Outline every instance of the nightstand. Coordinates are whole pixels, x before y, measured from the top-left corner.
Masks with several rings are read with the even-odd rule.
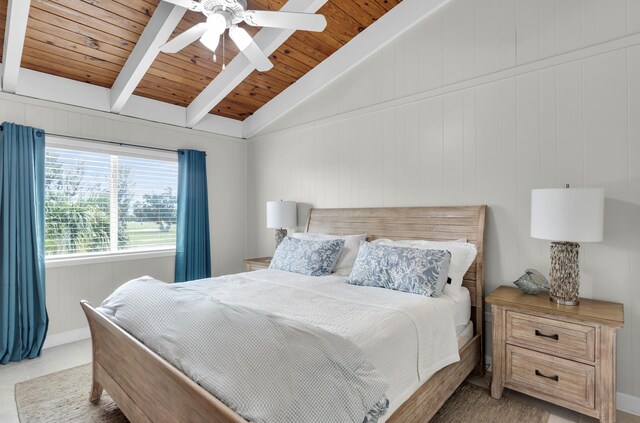
[[[501,398],[504,387],[509,388],[599,419],[602,422],[615,422],[616,412],[616,330],[624,325],[623,304],[586,299],[580,299],[580,304],[576,306],[559,305],[551,302],[547,294],[527,295],[513,287],[501,286],[485,299],[492,307],[493,333],[493,347],[491,396],[496,399]]]
[[[257,270],[266,269],[269,267],[272,257],[263,257],[259,258],[244,259],[244,262],[248,271],[253,271]]]

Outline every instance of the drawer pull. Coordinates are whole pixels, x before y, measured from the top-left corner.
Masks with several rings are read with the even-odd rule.
[[[559,336],[558,334],[548,335],[543,333],[538,330],[535,330],[535,335],[541,337],[549,338],[555,340],[559,340]]]
[[[536,368],[535,373],[535,375],[541,377],[552,380],[557,382],[559,381],[559,377],[558,375],[550,376],[545,375],[538,370]]]

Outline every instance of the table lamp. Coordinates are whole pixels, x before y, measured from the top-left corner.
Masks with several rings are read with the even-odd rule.
[[[567,305],[577,305],[579,301],[579,242],[598,242],[603,240],[604,190],[596,188],[569,188],[568,184],[566,188],[554,189],[538,189],[532,190],[531,203],[531,237],[540,239],[551,240],[550,300],[558,304]]]
[[[287,234],[287,228],[293,227],[297,227],[297,211],[296,202],[292,201],[270,201],[266,203],[267,227],[268,228],[276,229],[275,240],[276,238],[276,249]]]

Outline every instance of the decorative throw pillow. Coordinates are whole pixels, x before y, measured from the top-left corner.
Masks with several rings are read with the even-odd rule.
[[[360,242],[366,240],[366,234],[350,235],[336,235],[321,233],[316,233],[302,232],[300,233],[295,233],[291,236],[296,239],[311,240],[324,240],[343,239],[345,243],[337,263],[333,272],[338,275],[348,276],[352,269],[359,251]]]
[[[436,297],[442,293],[448,274],[451,255],[447,250],[428,250],[372,244],[368,242],[362,242],[357,258],[347,282],[356,285],[386,288],[399,291],[413,293],[432,297]]]
[[[461,298],[460,293],[460,288],[462,285],[464,276],[474,261],[477,255],[477,249],[475,245],[470,243],[459,240],[455,241],[440,241],[418,240],[401,240],[395,241],[387,239],[379,239],[372,242],[377,245],[383,245],[424,249],[429,250],[437,249],[446,250],[451,253],[451,260],[448,275],[452,282],[445,285],[444,292],[457,301]]]
[[[345,241],[341,239],[330,240],[326,241],[315,241],[295,239],[290,237],[286,237],[277,248],[271,261],[269,268],[282,270],[312,276],[323,276],[331,274],[339,257]]]

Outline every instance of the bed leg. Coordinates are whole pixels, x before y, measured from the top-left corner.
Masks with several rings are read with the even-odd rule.
[[[89,401],[93,403],[97,403],[100,399],[103,391],[103,389],[102,385],[98,382],[94,378],[91,389]]]
[[[485,370],[483,362],[480,362],[474,369],[473,373],[477,376],[480,377],[484,377],[485,375]]]

